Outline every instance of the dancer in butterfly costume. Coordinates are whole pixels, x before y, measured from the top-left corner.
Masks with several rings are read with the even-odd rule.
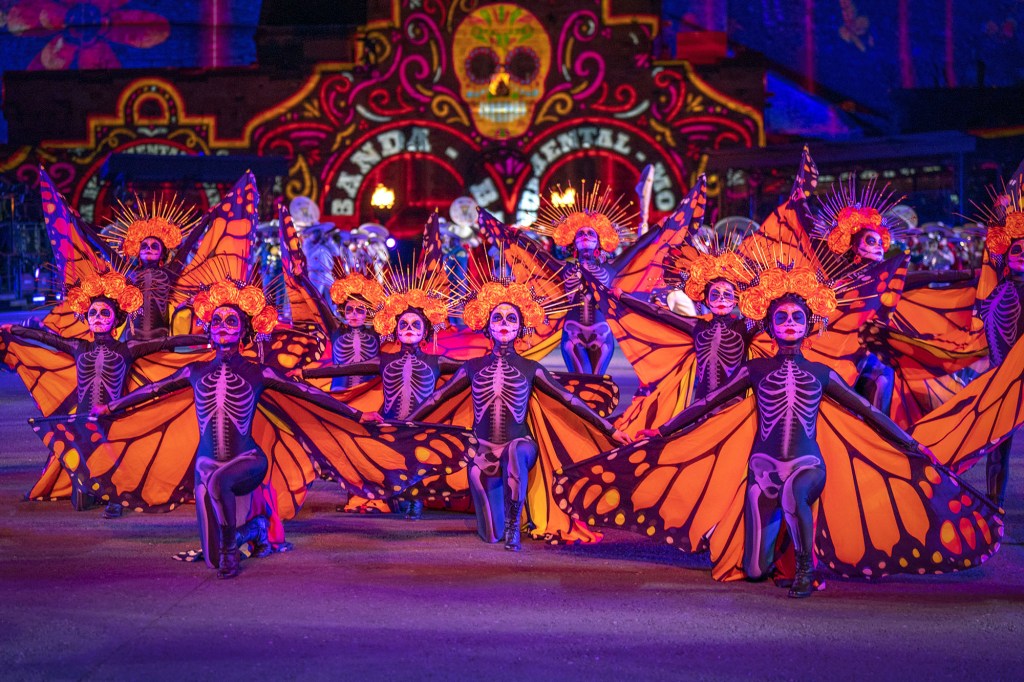
[[[622,443],[629,439],[563,387],[539,363],[522,357],[515,351],[515,340],[545,319],[545,308],[527,285],[506,279],[469,281],[462,316],[471,330],[485,332],[494,344],[490,354],[466,361],[448,383],[425,401],[409,418],[431,422],[456,420],[469,392],[473,432],[480,444],[467,454],[469,486],[476,514],[478,535],[487,542],[494,543],[504,540],[506,550],[517,551],[521,548],[521,516],[525,503],[535,536],[564,541],[596,541],[598,537],[575,524],[550,504],[550,475],[559,462],[568,462],[612,445],[612,438]]]
[[[41,392],[51,398],[50,404],[59,403],[59,407],[47,413],[68,414],[72,409],[81,415],[121,397],[130,386],[140,383],[132,377],[136,362],[161,352],[169,352],[175,348],[204,344],[207,338],[200,336],[163,337],[148,341],[121,341],[114,337],[116,331],[130,315],[138,314],[142,306],[143,295],[124,274],[111,269],[105,273],[91,275],[66,292],[64,300],[71,310],[88,324],[91,338],[64,337],[48,330],[6,324],[2,329],[3,341],[8,354],[8,360],[25,379],[35,381],[33,393]],[[52,450],[44,472],[60,464],[70,477],[72,505],[79,510],[87,509],[94,501],[86,485],[88,475],[79,459],[62,457],[63,453]],[[46,371],[32,371],[28,360],[41,352],[55,354]],[[45,475],[27,496],[35,500],[45,494],[49,479]],[[33,426],[48,447],[54,442],[54,435],[47,427]],[[104,511],[104,518],[118,518],[123,508],[109,503]]]
[[[238,574],[238,542],[250,538],[237,535],[239,505],[266,480],[277,490],[276,504],[282,517],[288,518],[296,512],[314,475],[310,454],[349,489],[369,497],[392,495],[431,472],[433,464],[456,467],[459,448],[473,445],[455,429],[361,425],[374,416],[365,416],[312,387],[289,381],[275,370],[252,362],[238,352],[251,334],[268,334],[277,323],[277,314],[258,287],[226,280],[195,296],[194,314],[207,325],[216,356],[213,360],[190,364],[168,378],[138,390],[95,412],[102,417],[117,416],[105,430],[91,422],[74,442],[95,444],[87,463],[99,494],[154,512],[184,502],[194,488],[204,558],[224,578]],[[158,414],[173,422],[162,429],[163,439],[132,438]],[[137,464],[136,459],[149,464],[139,476],[122,475],[121,467]],[[413,435],[426,436],[416,442]]]
[[[696,402],[659,429],[640,433],[653,438],[566,468],[556,476],[554,490],[560,506],[591,524],[632,528],[691,552],[710,547],[715,579],[767,578],[789,540],[793,544],[797,569],[788,594],[803,598],[815,591],[812,552],[831,569],[844,575],[878,576],[896,572],[945,572],[975,566],[996,551],[1002,531],[1001,515],[990,503],[928,457],[925,449],[857,394],[829,367],[804,359],[800,346],[816,321],[823,324],[839,308],[835,290],[810,268],[764,267],[752,286],[741,294],[740,308],[748,319],[765,321],[780,350],[775,357],[748,361],[720,390]],[[704,415],[748,390],[754,395],[693,427]]]
[[[304,370],[300,368],[295,374],[300,378],[314,379],[326,377],[380,375],[383,400],[378,410],[369,414],[388,420],[408,420],[415,409],[434,393],[441,375],[454,373],[462,364],[445,357],[424,352],[422,343],[448,324],[449,300],[437,293],[448,282],[444,271],[436,270],[416,278],[412,274],[390,270],[386,272],[382,308],[373,318],[374,331],[385,341],[398,340],[399,348],[392,352],[381,352],[377,357],[364,361]],[[424,503],[414,486],[410,496],[402,500],[401,506],[406,508],[406,518],[413,520],[421,518]]]
[[[913,434],[932,447],[938,460],[959,472],[966,471],[983,457],[986,462],[986,484],[989,498],[1000,507],[1004,505],[1013,436],[1024,423],[1024,391],[1022,387],[1024,360],[1024,200],[1024,162],[995,201],[980,218],[987,226],[986,242],[986,261],[978,288],[978,315],[984,324],[991,369],[975,379],[952,400],[925,416],[914,426]]]

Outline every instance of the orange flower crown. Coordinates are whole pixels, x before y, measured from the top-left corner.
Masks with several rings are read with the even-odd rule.
[[[238,282],[231,279],[225,279],[205,288],[192,298],[192,307],[194,312],[204,325],[209,325],[214,311],[219,307],[227,305],[235,306],[250,318],[253,330],[258,334],[269,335],[275,328],[278,322],[278,313],[275,307],[268,304],[263,289],[257,285]]]
[[[729,250],[716,255],[701,252],[688,266],[688,271],[684,269],[686,276],[686,283],[684,287],[684,293],[695,302],[704,300],[707,285],[711,282],[717,280],[724,280],[730,282],[737,289],[750,283],[755,278],[737,252]]]
[[[143,301],[142,291],[130,283],[125,275],[116,271],[110,271],[102,274],[93,274],[86,277],[66,292],[65,301],[77,317],[84,317],[95,299],[102,297],[113,301],[119,309],[128,315],[133,315],[141,308]]]
[[[739,307],[742,314],[748,319],[754,321],[763,321],[772,302],[788,294],[794,294],[800,297],[806,302],[810,312],[825,324],[838,307],[836,292],[832,284],[826,283],[820,275],[811,268],[806,266],[787,268],[779,263],[760,272],[754,285],[741,292],[739,298]]]
[[[480,331],[487,327],[491,312],[499,305],[504,304],[512,305],[519,309],[523,317],[523,328],[534,329],[544,322],[547,316],[544,308],[528,285],[513,282],[491,281],[484,284],[476,294],[474,299],[466,303],[462,311],[462,318],[469,328],[475,331]]]
[[[387,295],[380,311],[373,319],[373,326],[376,332],[383,337],[388,337],[392,335],[397,325],[398,318],[410,309],[418,309],[422,312],[435,330],[443,327],[447,322],[449,315],[449,307],[446,300],[431,292],[418,288],[413,288],[405,291],[397,291]]]
[[[634,235],[631,225],[637,218],[637,212],[629,210],[633,203],[622,205],[622,197],[613,197],[609,188],[602,190],[600,182],[594,183],[589,190],[584,182],[578,193],[571,186],[562,196],[571,190],[573,198],[569,202],[556,204],[550,199],[544,199],[537,219],[528,229],[552,238],[558,246],[565,247],[573,244],[579,230],[589,227],[597,232],[601,248],[605,252],[614,252],[623,241],[632,239]]]
[[[133,209],[121,202],[115,210],[115,218],[110,230],[110,240],[122,255],[132,258],[139,257],[141,242],[147,238],[157,238],[168,252],[180,246],[186,233],[198,222],[198,218],[192,208],[186,206],[175,198],[167,202],[159,202],[155,199],[147,205],[136,196],[136,205]]]
[[[864,230],[873,230],[881,236],[883,251],[888,251],[894,237],[899,238],[899,221],[889,217],[888,213],[899,200],[884,187],[877,191],[873,180],[868,182],[859,193],[856,188],[852,178],[849,183],[836,183],[822,200],[822,209],[816,217],[813,236],[825,240],[830,251],[839,256],[850,251],[854,236]]]
[[[371,315],[379,311],[384,302],[385,295],[384,290],[380,283],[359,273],[351,273],[334,281],[330,289],[331,300],[337,305],[341,305],[350,297],[357,296],[364,300],[369,306]]]
[[[988,229],[986,237],[986,247],[992,255],[1001,255],[1005,254],[1013,242],[1020,239],[1024,239],[1024,213],[1016,210],[1008,210],[1002,225],[991,225]]]

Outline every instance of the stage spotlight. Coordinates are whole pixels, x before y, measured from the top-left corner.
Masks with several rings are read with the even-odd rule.
[[[385,244],[388,249],[393,249],[396,247],[397,243],[395,239],[391,237],[389,237],[385,240]]]

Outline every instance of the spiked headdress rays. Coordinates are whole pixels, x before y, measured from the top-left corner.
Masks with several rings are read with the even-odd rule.
[[[258,271],[254,270],[245,281],[233,278],[219,259],[212,258],[201,263],[180,279],[174,290],[187,297],[187,302],[204,328],[209,325],[213,313],[218,307],[229,305],[236,307],[249,318],[252,327],[256,334],[266,337],[275,329],[279,318],[277,308],[270,302],[278,300],[284,284],[278,279],[265,289]]]
[[[108,269],[104,272],[91,273],[69,288],[64,295],[65,301],[76,316],[83,319],[95,299],[104,298],[113,302],[121,311],[130,316],[136,313],[142,307],[143,299],[142,291],[130,283],[127,268],[123,265],[119,267],[110,263],[103,263]]]
[[[680,248],[674,248],[670,251],[671,261],[669,268],[676,271],[685,283],[684,291],[689,298],[698,302],[704,299],[707,285],[715,280],[724,280],[730,282],[737,290],[747,285],[755,278],[755,271],[751,269],[737,250],[740,243],[739,232],[722,235],[713,230],[697,230],[686,237],[686,245]]]
[[[881,235],[883,250],[888,250],[892,241],[901,237],[902,223],[892,217],[890,210],[900,200],[886,185],[878,189],[875,180],[869,180],[858,191],[855,180],[852,176],[849,180],[835,183],[821,199],[821,207],[815,217],[813,236],[826,242],[830,251],[837,255],[846,254],[851,248],[854,236],[863,230],[872,230]]]
[[[400,262],[397,266],[388,267],[384,272],[383,293],[383,301],[381,309],[373,318],[373,325],[376,332],[383,337],[392,337],[396,328],[398,319],[402,314],[411,309],[419,310],[426,318],[435,332],[446,325],[450,314],[451,299],[442,293],[448,289],[447,272],[438,268],[423,268],[414,260],[414,264],[408,267],[403,267]]]
[[[131,258],[138,258],[142,240],[151,237],[159,239],[167,252],[179,247],[184,237],[199,221],[199,216],[192,207],[187,206],[176,197],[164,202],[153,197],[148,204],[136,195],[134,207],[120,201],[114,211],[114,219],[109,230],[108,241],[124,256]]]
[[[542,203],[537,220],[529,227],[531,231],[551,237],[557,245],[565,247],[572,244],[578,231],[589,226],[597,232],[602,250],[609,252],[615,251],[623,241],[630,241],[635,235],[634,223],[638,215],[631,202],[623,206],[624,196],[614,197],[609,187],[602,188],[600,182],[596,182],[588,189],[585,180],[578,191],[571,186],[564,192],[558,188],[561,197],[571,192],[572,200],[557,205],[545,196],[541,198]]]
[[[986,226],[986,246],[990,254],[998,256],[1005,254],[1013,242],[1024,238],[1024,174],[1024,162],[1022,162],[1009,182],[1004,185],[1002,193],[989,187],[990,205],[982,207],[974,204],[979,214],[975,219]]]

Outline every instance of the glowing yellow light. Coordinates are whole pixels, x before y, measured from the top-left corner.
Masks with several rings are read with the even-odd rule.
[[[387,187],[383,183],[378,183],[371,197],[371,206],[377,209],[390,209],[394,206],[395,198],[395,194],[393,190]]]
[[[553,207],[560,208],[571,206],[575,203],[576,197],[576,192],[574,188],[571,187],[560,193],[556,190],[553,190],[551,194],[551,203]]]

